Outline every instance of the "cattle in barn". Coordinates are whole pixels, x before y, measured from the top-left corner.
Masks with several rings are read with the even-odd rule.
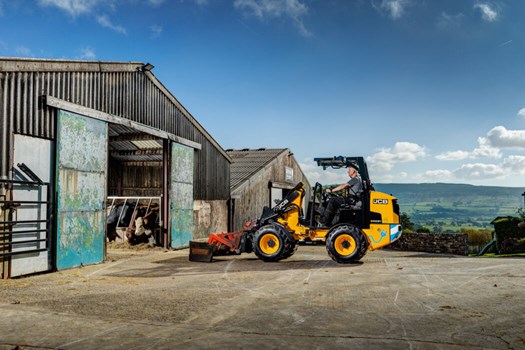
[[[134,202],[116,204],[111,210],[108,216],[107,225],[107,237],[109,241],[114,241],[118,238],[127,241],[131,244],[148,243],[156,244],[155,240],[152,234],[157,227],[158,229],[159,205],[154,203],[150,206],[139,204]],[[123,236],[120,236],[118,228],[123,229]]]
[[[136,202],[127,202],[125,203],[119,203],[112,207],[110,212],[107,218],[107,237],[109,241],[114,241],[117,237],[121,239],[123,238],[117,232],[117,227],[128,227],[133,215],[136,206]]]
[[[157,221],[159,217],[159,206],[155,204],[150,208],[143,208],[139,209],[139,213],[136,218],[134,223],[135,229],[134,231],[129,230],[126,234],[128,240],[131,244],[148,243],[152,244],[156,244],[155,239],[153,232],[158,226]]]

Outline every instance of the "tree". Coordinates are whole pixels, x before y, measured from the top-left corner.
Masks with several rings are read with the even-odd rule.
[[[478,251],[483,246],[489,242],[492,238],[491,230],[487,229],[479,229],[465,228],[461,228],[460,233],[467,235],[469,245],[478,247]]]
[[[419,227],[416,231],[418,233],[431,233],[431,230],[429,228],[423,226]]]
[[[404,231],[409,232],[413,232],[414,228],[414,224],[411,221],[409,216],[405,213],[401,213],[400,218],[401,224]]]

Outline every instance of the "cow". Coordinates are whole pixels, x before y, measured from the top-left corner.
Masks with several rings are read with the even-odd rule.
[[[134,222],[135,230],[131,232],[131,230],[126,233],[126,237],[131,244],[148,243],[152,244],[156,244],[154,235],[152,234],[154,229],[158,227],[157,221],[159,217],[159,205],[153,205],[146,214],[147,207],[142,209],[144,210],[139,213],[144,215],[138,215]]]
[[[146,206],[135,202],[128,202],[115,205],[111,210],[108,216],[107,225],[107,235],[108,241],[114,241],[118,238],[127,241],[131,244],[150,243],[155,244],[155,240],[152,234],[154,230],[158,227],[159,210],[159,206],[155,203],[150,206]],[[125,234],[123,237],[118,233],[117,228],[123,228]]]
[[[125,203],[119,203],[112,207],[110,212],[107,218],[107,237],[109,241],[114,241],[117,237],[123,239],[117,232],[117,227],[128,227],[132,219],[133,213],[137,204],[136,202],[127,202]]]

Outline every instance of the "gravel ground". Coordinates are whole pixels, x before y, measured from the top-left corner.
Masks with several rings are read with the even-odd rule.
[[[264,263],[251,254],[216,258],[212,264],[188,262],[188,250],[171,251],[143,246],[127,249],[117,246],[110,246],[106,263],[0,282],[0,350],[22,344],[27,348],[96,349],[131,348],[180,349],[228,348],[247,349],[314,349],[355,348],[378,349],[525,349],[525,259],[487,259],[388,251],[369,252],[361,264],[343,265],[334,263],[327,255],[324,246],[301,246],[293,257],[278,263]],[[49,331],[48,324],[60,324]]]

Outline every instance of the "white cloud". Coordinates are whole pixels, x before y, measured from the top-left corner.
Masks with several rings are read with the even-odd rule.
[[[525,148],[525,130],[509,130],[502,126],[496,126],[487,133],[486,137],[479,138],[480,145],[485,145],[498,148]]]
[[[322,167],[317,166],[313,161],[307,159],[299,163],[300,167],[312,185],[318,182],[322,184],[339,184],[348,181],[348,177],[346,167],[338,170],[333,170],[330,168],[322,171]]]
[[[453,171],[453,174],[456,178],[470,180],[486,179],[497,178],[503,178],[507,173],[499,166],[494,164],[476,163],[470,163],[468,164],[463,164],[460,168]]]
[[[503,168],[509,172],[509,173],[521,175],[525,175],[525,156],[517,156],[513,155],[506,158],[503,162]]]
[[[253,15],[262,20],[269,18],[278,18],[285,17],[290,18],[303,36],[310,36],[313,34],[304,26],[303,18],[308,12],[308,7],[299,0],[235,0],[234,3],[235,8],[245,12],[246,14]]]
[[[508,148],[514,148],[525,149],[525,130],[508,130],[502,126],[496,126],[487,133],[486,136],[477,138],[479,146],[470,152],[460,150],[445,152],[436,156],[436,159],[444,161],[454,160],[488,158],[493,158],[497,159],[502,157],[502,153],[501,149]]]
[[[525,108],[521,108],[518,112],[517,115],[522,118],[525,118]]]
[[[444,12],[442,12],[438,18],[437,21],[437,26],[439,29],[446,30],[458,30],[461,26],[462,21],[464,17],[465,16],[461,13],[454,15],[450,15]]]
[[[514,41],[512,40],[508,40],[498,45],[498,47],[502,47],[510,44]]]
[[[159,37],[162,33],[163,29],[163,27],[158,25],[152,25],[151,27],[150,25],[151,34],[152,32],[152,37],[155,38]]]
[[[388,16],[395,20],[399,19],[405,15],[406,9],[410,4],[410,0],[381,0],[380,2],[376,1],[372,2],[373,7],[379,12]]]
[[[425,181],[429,181],[429,178],[433,180],[438,181],[449,178],[452,176],[452,172],[448,170],[440,169],[436,170],[429,170],[424,173],[424,178],[428,180]]]
[[[469,156],[469,158],[501,158],[502,154],[499,148],[493,146],[488,138],[484,137],[479,137],[478,140],[479,147],[474,149]]]
[[[115,25],[113,24],[108,16],[104,14],[105,15],[100,15],[96,17],[98,23],[102,26],[110,29],[122,34],[127,34],[126,29],[123,27],[119,25]]]
[[[147,0],[147,3],[151,5],[152,6],[156,7],[159,6],[165,2],[167,0]]]
[[[15,49],[15,51],[18,56],[25,57],[32,57],[34,56],[32,52],[29,48],[22,46],[17,46]]]
[[[112,22],[108,15],[104,14],[98,14],[94,13],[96,9],[99,4],[113,11],[117,10],[115,0],[38,0],[39,6],[45,6],[56,7],[64,11],[71,16],[76,17],[80,15],[89,14],[93,13],[98,24],[106,28],[108,28],[116,32],[123,34],[127,34],[126,30],[123,26],[114,24]],[[152,5],[160,5],[164,0],[147,0]]]
[[[90,13],[97,4],[101,2],[101,0],[38,0],[39,6],[53,6],[58,8],[64,11],[70,15],[74,17],[83,14]]]
[[[96,55],[94,51],[91,48],[87,47],[88,48],[83,48],[80,50],[81,52],[79,59],[90,60],[94,60],[96,59]]]
[[[495,6],[487,2],[480,2],[474,5],[474,9],[477,9],[481,11],[482,19],[488,22],[494,22],[498,20],[499,14],[496,9]]]
[[[391,183],[399,179],[395,178],[394,177],[394,176],[390,174],[380,174],[379,176],[375,176],[374,179],[374,183]]]
[[[430,182],[434,181],[438,182],[442,181],[449,182],[449,180],[454,179],[462,181],[467,180],[467,182],[480,180],[499,179],[506,179],[513,176],[525,175],[525,156],[519,156],[513,155],[504,159],[502,163],[498,164],[473,163],[463,164],[461,167],[451,171],[442,169],[438,170],[429,170],[417,176],[417,180],[424,182]]]
[[[209,4],[209,0],[194,0],[195,3],[200,6],[205,6]]]
[[[372,169],[380,173],[383,172],[387,172],[391,170],[395,164],[415,161],[426,156],[427,153],[425,148],[416,144],[408,142],[396,142],[393,148],[383,148],[378,150],[374,155],[367,157],[367,161]]]
[[[440,154],[435,157],[436,159],[444,161],[462,160],[468,158],[470,154],[469,152],[465,151],[457,150],[459,151],[451,151]]]

